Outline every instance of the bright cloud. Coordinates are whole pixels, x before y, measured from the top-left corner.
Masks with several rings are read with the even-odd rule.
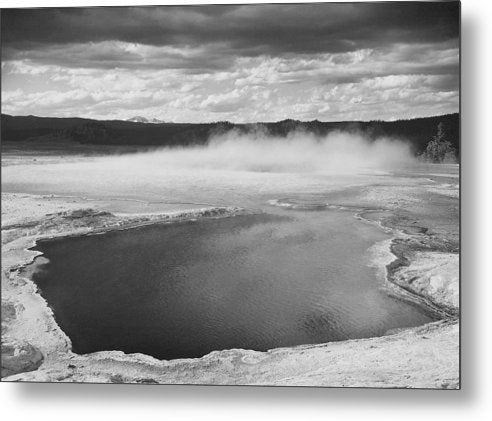
[[[459,57],[456,13],[450,5],[404,5],[408,9],[404,20],[394,5],[329,5],[319,6],[214,7],[214,13],[206,13],[207,8],[179,8],[79,9],[79,13],[66,11],[50,15],[50,27],[41,22],[29,34],[20,30],[38,20],[38,13],[50,14],[52,10],[2,13],[2,26],[2,102],[2,112],[18,115],[71,116],[126,119],[138,114],[167,121],[186,122],[229,120],[237,122],[268,121],[289,118],[308,120],[337,120],[406,118],[456,112],[459,105]],[[426,8],[427,18],[422,20],[421,8]],[[376,22],[387,22],[385,31]]]

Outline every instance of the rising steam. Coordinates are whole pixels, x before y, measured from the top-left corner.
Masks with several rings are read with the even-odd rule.
[[[404,142],[381,137],[373,141],[359,134],[334,132],[324,137],[318,137],[308,133],[292,132],[286,137],[274,137],[261,132],[243,134],[232,130],[225,134],[213,137],[206,146],[199,146],[183,148],[166,148],[138,155],[150,164],[160,165],[168,167],[239,171],[285,173],[352,173],[365,169],[390,169],[415,162],[409,146]]]
[[[273,137],[261,132],[250,134],[242,134],[233,131],[212,138],[207,145],[181,148],[165,148],[133,154],[115,155],[106,155],[90,158],[63,159],[50,165],[11,165],[2,170],[2,183],[14,191],[45,192],[74,196],[95,197],[108,199],[131,198],[146,201],[186,204],[178,209],[188,209],[190,204],[235,205],[250,207],[258,206],[257,197],[262,196],[260,203],[281,197],[288,197],[294,192],[317,192],[361,182],[362,178],[415,163],[407,144],[395,140],[385,139],[370,140],[361,135],[345,133],[333,133],[325,137],[317,137],[311,134],[294,132],[286,137]]]

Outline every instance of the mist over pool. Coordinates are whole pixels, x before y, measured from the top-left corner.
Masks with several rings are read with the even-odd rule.
[[[164,209],[175,209],[213,205],[231,205],[261,208],[271,199],[277,199],[290,195],[323,193],[338,188],[368,182],[368,176],[377,176],[393,169],[416,165],[416,161],[405,142],[383,138],[372,141],[360,135],[345,133],[336,133],[320,138],[309,134],[295,132],[284,138],[267,136],[261,132],[251,135],[241,135],[233,131],[210,139],[208,145],[183,148],[165,148],[139,153],[98,157],[85,159],[64,158],[38,172],[36,166],[12,165],[3,168],[3,187],[5,191],[35,191],[39,193],[82,196],[104,200],[132,199],[161,204]]]

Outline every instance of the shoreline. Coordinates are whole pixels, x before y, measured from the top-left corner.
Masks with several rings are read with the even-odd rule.
[[[3,297],[10,294],[3,287],[13,280],[17,295],[35,299],[39,311],[49,320],[49,332],[54,334],[59,340],[64,352],[68,355],[77,355],[72,350],[71,340],[59,326],[52,310],[47,301],[41,295],[36,284],[24,272],[38,258],[43,256],[42,252],[35,250],[39,242],[80,236],[99,235],[109,232],[127,230],[157,224],[185,223],[199,219],[217,219],[249,214],[245,209],[238,207],[214,207],[197,209],[189,211],[163,213],[159,214],[133,214],[125,217],[117,216],[108,212],[96,210],[84,207],[70,211],[65,211],[58,214],[49,214],[45,216],[74,217],[79,218],[79,212],[86,218],[110,218],[109,222],[105,219],[96,227],[84,227],[77,230],[70,230],[61,225],[56,233],[40,233],[32,235],[22,236],[10,241],[5,242],[2,234],[2,364],[1,381],[9,381],[8,377],[27,373],[37,369],[45,362],[45,356],[39,349],[26,341],[22,342],[12,341],[9,336],[3,334],[9,329],[9,325],[18,308],[25,309],[21,299],[17,306]],[[30,221],[24,224],[16,223],[2,225],[2,232],[18,229],[29,229],[43,223],[42,219],[36,222]],[[14,260],[5,265],[4,261],[9,252],[14,254]],[[37,199],[45,196],[28,195],[18,194],[22,196]],[[5,250],[5,246],[12,243],[16,243],[13,248]],[[2,193],[2,196],[7,195],[17,195],[14,193]],[[11,361],[17,356],[19,361]],[[116,350],[100,352],[119,352]],[[157,361],[154,357],[146,356]]]
[[[33,281],[24,279],[19,274],[23,267],[33,261],[40,254],[27,248],[35,247],[38,240],[60,237],[79,235],[98,235],[110,230],[116,230],[129,229],[149,224],[158,223],[181,222],[192,219],[197,216],[196,211],[190,212],[175,213],[174,218],[168,214],[160,215],[145,221],[139,220],[135,222],[135,218],[126,218],[116,217],[107,213],[94,211],[86,213],[85,215],[83,210],[81,218],[101,219],[100,223],[108,225],[98,227],[90,226],[83,229],[77,229],[67,234],[66,227],[63,227],[63,223],[57,228],[61,230],[57,233],[32,235],[27,237],[21,237],[2,245],[4,246],[16,242],[21,244],[14,244],[12,248],[8,247],[8,251],[20,254],[17,258],[17,263],[5,266],[2,262],[2,312],[4,305],[3,299],[4,295],[4,275],[8,272],[8,283],[12,281],[17,282],[24,283],[25,290],[19,294],[19,287],[16,292],[19,295],[27,294],[35,297],[38,301],[43,300],[39,310],[49,320],[45,320],[47,329],[46,332],[53,336],[54,342],[59,342],[48,346],[47,350],[39,349],[28,341],[18,343],[18,348],[27,355],[27,360],[34,360],[28,368],[36,371],[25,371],[11,374],[2,378],[2,381],[14,381],[18,380],[31,381],[35,381],[40,378],[41,372],[44,372],[41,377],[46,376],[53,381],[69,381],[70,376],[62,380],[60,375],[52,377],[57,370],[50,375],[50,366],[52,371],[54,366],[59,365],[60,361],[78,359],[85,360],[89,359],[99,360],[103,355],[105,360],[109,359],[116,363],[117,360],[125,366],[131,366],[133,364],[142,364],[142,360],[151,366],[161,365],[170,366],[179,366],[183,364],[189,364],[193,366],[205,363],[213,356],[221,356],[225,357],[232,353],[236,353],[248,355],[252,353],[256,355],[261,354],[275,355],[279,353],[291,353],[295,354],[300,352],[304,353],[306,349],[320,349],[338,347],[345,343],[349,347],[354,344],[362,345],[369,341],[377,343],[393,336],[392,331],[388,336],[386,335],[379,337],[360,339],[354,339],[346,341],[332,342],[326,344],[306,345],[302,345],[291,347],[276,348],[263,352],[248,350],[227,350],[215,351],[200,358],[185,360],[180,359],[176,360],[162,361],[143,354],[124,354],[120,351],[103,351],[90,354],[80,355],[72,353],[70,340],[59,327],[54,319],[54,315],[46,302],[39,294],[36,286]],[[447,319],[420,326],[412,328],[398,329],[397,335],[411,335],[416,332],[429,330],[434,331],[436,326],[441,326],[444,330],[457,328],[457,320]],[[196,383],[203,384],[203,382],[214,384],[225,383],[223,376],[217,375],[215,379],[208,377],[207,380],[197,381]],[[8,230],[22,229],[20,224],[18,228],[12,228],[12,224],[9,226],[3,226],[1,231]],[[299,377],[297,380],[293,379],[287,384],[293,384],[302,383]],[[257,384],[251,381],[240,382],[234,384]],[[238,215],[245,210],[238,208],[234,208]],[[105,218],[110,218],[109,215],[114,218],[111,225]],[[225,211],[220,215],[214,217],[226,217],[235,215],[224,215]],[[284,384],[281,380],[267,384]],[[65,213],[61,218],[62,222],[67,222],[63,217],[70,216]],[[104,375],[96,381],[105,382]],[[39,360],[39,353],[43,354],[43,359]],[[4,330],[3,317],[2,319],[2,334]],[[176,218],[176,214],[180,214],[182,219]],[[32,224],[28,224],[27,228],[31,230]],[[391,245],[397,239],[391,239]],[[403,288],[396,283],[393,285],[398,285],[398,289]],[[397,258],[393,261],[398,260],[398,256],[393,253]],[[161,379],[160,383],[167,383]],[[396,270],[399,268],[393,267],[392,270]],[[336,387],[337,384],[328,384]],[[23,352],[19,352],[16,354],[21,355]],[[407,386],[395,386],[398,387],[409,387]],[[454,382],[456,388],[458,383]],[[56,220],[57,215],[53,216]],[[20,250],[19,251],[19,247],[24,247]],[[107,365],[111,367],[112,363]],[[124,382],[133,382],[127,380]],[[60,359],[63,354],[64,358]],[[42,369],[46,366],[46,370]],[[129,368],[125,367],[125,371]],[[74,379],[71,381],[78,381]]]
[[[407,257],[408,252],[417,247],[415,245],[405,244],[406,241],[415,241],[418,245],[418,238],[416,239],[414,234],[409,233],[398,227],[389,225],[384,223],[384,217],[375,221],[363,216],[367,213],[375,213],[388,212],[385,210],[368,210],[356,213],[356,218],[363,220],[370,223],[375,223],[384,230],[392,234],[392,238],[375,244],[372,248],[383,248],[385,253],[391,255],[384,263],[379,262],[382,257],[372,257],[375,268],[383,264],[384,272],[381,276],[388,294],[398,299],[417,306],[426,312],[430,314],[439,321],[444,320],[454,320],[459,318],[459,309],[455,307],[445,305],[441,302],[437,302],[430,297],[422,294],[418,292],[409,285],[398,281],[397,274],[403,269],[408,268],[411,264],[411,258]],[[431,253],[436,251],[432,249]]]

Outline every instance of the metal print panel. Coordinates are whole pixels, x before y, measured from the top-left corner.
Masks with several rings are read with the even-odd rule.
[[[2,53],[2,381],[455,389],[459,387],[460,137],[460,3],[450,2],[382,2],[1,9]]]

